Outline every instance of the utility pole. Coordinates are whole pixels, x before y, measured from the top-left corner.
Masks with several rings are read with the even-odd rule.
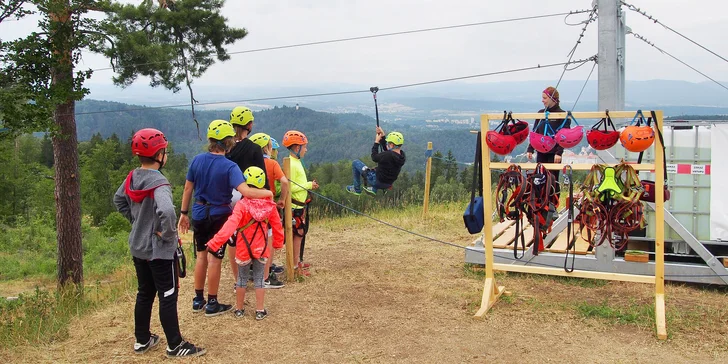
[[[598,110],[624,110],[625,104],[625,39],[626,29],[625,14],[622,10],[620,0],[596,0],[598,5]]]

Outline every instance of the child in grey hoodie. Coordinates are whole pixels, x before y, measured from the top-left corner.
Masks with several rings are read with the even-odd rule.
[[[168,344],[166,352],[168,357],[190,357],[204,355],[206,350],[183,340],[180,332],[177,311],[177,303],[178,293],[174,257],[178,243],[178,237],[175,223],[176,218],[171,187],[167,179],[160,171],[167,161],[166,148],[168,143],[163,133],[155,129],[141,129],[132,138],[132,152],[140,159],[141,167],[131,171],[114,195],[114,203],[118,211],[132,223],[132,229],[129,236],[129,245],[136,271],[138,283],[138,290],[134,314],[136,342],[134,346],[135,353],[142,354],[157,345],[160,340],[159,336],[150,332],[151,313],[155,295],[159,296],[159,316]]]

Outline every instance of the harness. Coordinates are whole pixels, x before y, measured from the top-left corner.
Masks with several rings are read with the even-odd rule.
[[[251,259],[259,259],[263,256],[267,249],[268,244],[264,244],[264,247],[259,256],[257,257],[254,256],[251,248],[251,244],[260,229],[265,235],[267,231],[265,227],[268,225],[268,220],[263,221],[259,221],[252,219],[245,225],[237,229],[238,236],[241,236]],[[257,224],[255,228],[252,236],[249,242],[243,231],[253,225],[253,224]],[[265,223],[265,226],[262,224]]]
[[[644,226],[644,214],[643,207],[639,199],[643,192],[643,188],[636,171],[628,164],[623,162],[615,167],[604,165],[594,165],[587,176],[582,188],[583,195],[578,204],[580,212],[577,218],[581,226],[582,235],[585,228],[587,232],[587,240],[592,247],[601,246],[606,240],[615,249],[619,250],[623,249],[627,242],[629,233]],[[598,234],[599,239],[595,239]]]
[[[524,178],[520,166],[513,164],[500,176],[496,191],[496,196],[497,212],[501,223],[506,219],[515,221],[515,229],[516,233],[514,247],[514,259],[521,259],[525,254],[525,240],[522,223],[523,213],[520,202],[523,196]],[[523,252],[519,258],[517,253],[517,243],[520,235]]]
[[[553,221],[558,217],[557,208],[559,205],[559,198],[556,192],[556,184],[554,180],[554,176],[539,162],[534,171],[527,173],[521,201],[521,209],[525,213],[528,220],[534,228],[534,235],[537,239],[537,244],[534,244],[533,254],[538,256],[538,252],[544,250],[544,239],[551,229]]]

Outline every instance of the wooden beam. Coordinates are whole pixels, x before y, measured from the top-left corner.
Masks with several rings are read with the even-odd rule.
[[[528,266],[512,264],[495,263],[492,268],[499,271],[539,274],[571,277],[595,279],[606,280],[624,281],[629,282],[654,284],[655,280],[653,276],[636,275],[616,273],[612,273],[576,270],[570,273],[561,268],[555,268],[536,266]]]
[[[599,112],[572,112],[572,116],[576,119],[600,119],[606,117],[605,112],[601,111]],[[545,113],[512,113],[512,117],[515,119],[545,119]],[[609,115],[612,119],[621,118],[632,118],[636,115],[637,111],[610,111]],[[567,112],[561,112],[559,113],[549,113],[549,119],[562,119],[566,118]],[[503,113],[497,114],[485,114],[480,116],[487,116],[489,120],[497,120],[499,121],[503,119]]]
[[[657,334],[658,338],[662,340],[667,339],[664,295],[665,291],[664,280],[664,237],[665,231],[664,220],[664,186],[665,172],[662,167],[655,170],[655,200],[656,204],[655,213],[655,294],[656,310],[655,310]],[[655,138],[655,165],[662,166],[665,158],[663,146],[659,138]],[[656,121],[654,125],[657,132],[661,132],[663,123],[663,111],[656,111]]]

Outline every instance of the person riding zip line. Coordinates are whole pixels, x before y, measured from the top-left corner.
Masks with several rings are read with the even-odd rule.
[[[372,147],[371,154],[372,160],[377,163],[377,167],[373,169],[368,168],[362,161],[357,159],[352,162],[353,184],[346,187],[347,191],[356,195],[360,195],[362,190],[361,183],[362,176],[366,177],[366,182],[369,186],[364,187],[364,191],[373,195],[380,189],[389,189],[398,177],[402,167],[406,161],[406,157],[405,153],[401,148],[404,142],[404,136],[399,132],[391,132],[384,138],[385,132],[377,125],[376,132],[375,141]]]

